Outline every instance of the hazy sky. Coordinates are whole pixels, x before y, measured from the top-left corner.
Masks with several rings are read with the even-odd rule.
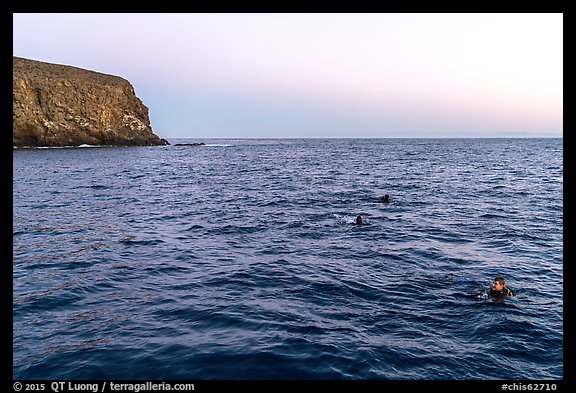
[[[32,59],[81,67],[124,77],[132,83],[137,94],[149,108],[153,131],[163,138],[310,137],[438,137],[563,136],[563,14],[209,14],[13,14],[13,55]]]

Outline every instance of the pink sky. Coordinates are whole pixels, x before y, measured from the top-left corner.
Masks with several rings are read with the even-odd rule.
[[[137,93],[149,108],[154,130],[162,137],[298,137],[303,135],[316,137],[347,136],[397,137],[492,136],[563,136],[563,14],[15,14],[13,36],[14,55],[45,61],[73,65],[122,76],[131,81]]]

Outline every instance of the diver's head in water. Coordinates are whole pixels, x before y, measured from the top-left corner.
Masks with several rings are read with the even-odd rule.
[[[357,225],[362,225],[363,223],[362,218],[359,214],[356,218],[355,223]]]
[[[389,196],[390,195],[386,194],[382,197],[381,196],[381,201],[387,203],[389,202]]]
[[[493,281],[491,285],[491,290],[497,292],[502,291],[505,285],[505,279],[501,276],[497,276]]]
[[[492,281],[491,288],[489,292],[489,296],[490,295],[497,298],[501,298],[505,297],[514,296],[513,292],[508,288],[504,285],[506,285],[505,277],[499,276]]]

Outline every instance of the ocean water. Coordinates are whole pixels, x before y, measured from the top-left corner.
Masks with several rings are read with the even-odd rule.
[[[563,139],[241,139],[237,140],[204,140],[207,146],[118,147],[13,150],[13,378],[18,379],[370,379],[397,380],[563,379]],[[494,277],[503,274],[516,296],[499,302],[482,296]],[[357,215],[362,215],[365,225],[351,225]],[[382,194],[390,194],[390,203],[380,203]]]

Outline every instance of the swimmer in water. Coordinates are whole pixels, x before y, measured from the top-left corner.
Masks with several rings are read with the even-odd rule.
[[[362,218],[359,214],[356,218],[355,222],[353,223],[356,225],[362,225],[363,223]]]
[[[503,276],[498,276],[492,282],[490,291],[488,293],[489,296],[494,298],[498,300],[501,300],[506,297],[510,297],[514,296],[513,292],[505,286],[506,282]]]
[[[384,203],[388,203],[389,201],[389,196],[390,195],[386,194],[384,196],[380,198],[380,201]]]

